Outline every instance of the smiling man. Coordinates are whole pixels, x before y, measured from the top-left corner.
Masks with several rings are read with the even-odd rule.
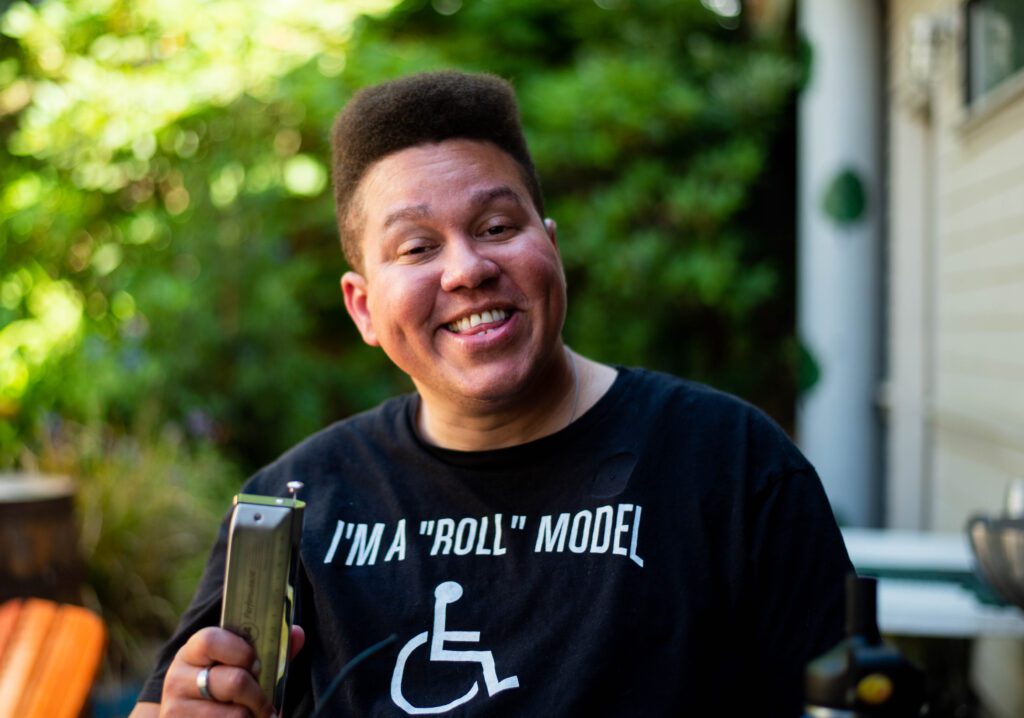
[[[346,306],[367,344],[381,346],[390,359],[411,377],[421,399],[416,423],[422,437],[434,444],[461,450],[491,449],[525,443],[563,428],[581,408],[587,408],[613,383],[614,370],[571,354],[560,340],[566,307],[565,281],[557,247],[555,222],[543,220],[522,178],[523,170],[509,154],[488,141],[454,139],[411,147],[387,156],[372,165],[358,186],[344,232],[374,238],[360,245],[362,271],[347,272],[341,280]],[[575,393],[578,379],[583,395]]]
[[[379,348],[412,379],[416,391],[324,429],[255,475],[245,491],[284,496],[287,481],[302,480],[307,501],[297,622],[288,692],[290,703],[311,702],[329,716],[637,716],[722,715],[798,716],[803,665],[841,639],[843,578],[851,567],[817,475],[782,431],[754,407],[701,385],[640,369],[607,366],[574,353],[562,341],[567,291],[554,220],[546,218],[539,181],[523,137],[512,87],[497,77],[446,72],[421,74],[366,89],[354,97],[334,125],[334,183],[342,245],[351,268],[340,280],[345,304],[364,341]],[[133,715],[269,715],[270,707],[255,683],[256,658],[245,641],[218,628],[226,532],[223,528],[192,605],[165,649]],[[393,632],[398,644],[357,668],[330,697],[328,686],[351,657]]]

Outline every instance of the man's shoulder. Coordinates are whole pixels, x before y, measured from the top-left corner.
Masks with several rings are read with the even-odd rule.
[[[633,406],[633,413],[660,427],[660,431],[697,438],[702,445],[716,447],[728,453],[749,452],[756,456],[772,455],[782,459],[782,464],[796,470],[810,468],[787,432],[767,413],[746,399],[697,381],[643,368],[619,368],[623,381],[620,394]]]
[[[304,480],[324,474],[332,474],[356,461],[366,461],[367,456],[380,456],[398,448],[406,434],[404,426],[412,395],[402,395],[387,400],[376,406],[335,422],[300,441],[258,472],[251,480],[257,485],[270,479],[275,486],[290,479]]]
[[[775,423],[765,412],[750,402],[738,396],[698,381],[655,370],[635,367],[618,367],[625,381],[624,389],[632,397],[663,403],[669,410],[702,412],[707,419],[716,416],[723,418],[765,421],[771,424]]]
[[[412,399],[412,395],[401,395],[388,399],[373,407],[338,420],[309,436],[284,453],[279,460],[292,460],[310,454],[314,454],[338,445],[353,442],[369,442],[386,438],[394,440],[396,430],[404,419],[409,403]]]

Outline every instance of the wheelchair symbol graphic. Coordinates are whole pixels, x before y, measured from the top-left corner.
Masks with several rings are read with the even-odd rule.
[[[437,586],[434,593],[435,602],[432,632],[425,631],[416,635],[406,643],[398,655],[391,683],[391,696],[394,703],[410,715],[438,714],[446,712],[473,699],[479,691],[479,681],[475,681],[465,694],[444,705],[428,707],[418,707],[411,704],[402,694],[402,682],[406,663],[414,651],[429,641],[429,660],[437,662],[461,662],[480,663],[488,695],[492,696],[501,691],[519,687],[518,676],[512,676],[499,680],[492,651],[445,649],[445,643],[479,643],[480,635],[479,631],[446,631],[446,612],[448,605],[457,602],[463,595],[463,587],[455,581],[447,581]]]

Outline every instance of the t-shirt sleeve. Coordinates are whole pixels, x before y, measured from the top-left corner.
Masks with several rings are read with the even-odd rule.
[[[844,587],[846,574],[853,570],[839,530],[818,476],[811,468],[782,476],[764,486],[751,503],[748,563],[742,610],[749,639],[746,649],[750,696],[760,696],[763,706],[774,705],[777,709],[763,714],[796,718],[803,710],[804,672],[805,665],[840,641],[844,630]]]
[[[209,555],[204,572],[190,606],[182,616],[174,633],[159,651],[156,666],[145,683],[137,699],[142,702],[152,702],[159,703],[161,699],[164,677],[176,653],[193,634],[204,627],[219,625],[225,563],[228,528],[228,518],[222,524],[216,541]]]

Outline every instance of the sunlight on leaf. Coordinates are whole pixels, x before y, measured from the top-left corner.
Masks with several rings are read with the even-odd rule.
[[[310,155],[297,155],[286,162],[284,172],[285,187],[293,194],[307,196],[314,196],[322,192],[327,183],[327,170],[323,165]]]
[[[68,282],[51,280],[37,265],[22,270],[22,289],[25,285],[24,274],[31,275],[31,289],[23,295],[27,317],[13,321],[0,328],[0,414],[8,414],[17,410],[18,402],[28,386],[32,373],[42,367],[55,356],[72,349],[79,333],[82,316],[82,301]],[[2,293],[5,305],[14,304],[19,290],[10,288],[10,279],[4,285]]]

